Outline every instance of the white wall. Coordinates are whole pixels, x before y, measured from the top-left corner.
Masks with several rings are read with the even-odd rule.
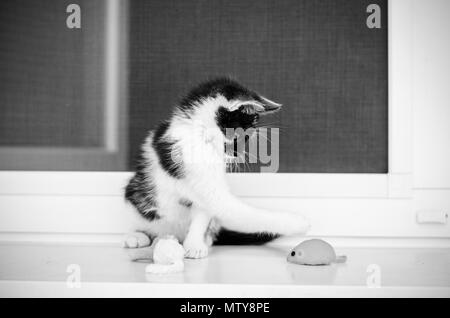
[[[414,22],[413,37],[413,52],[414,56],[413,73],[413,127],[414,132],[413,157],[414,187],[419,188],[445,188],[450,189],[450,0],[413,0],[413,14],[411,18]]]
[[[411,0],[413,4],[412,8],[414,25],[413,30],[413,119],[413,158],[414,194],[414,207],[416,211],[425,210],[450,215],[450,17],[450,0]],[[441,225],[422,225],[421,228],[427,228],[445,232],[447,237],[450,235],[449,225]]]

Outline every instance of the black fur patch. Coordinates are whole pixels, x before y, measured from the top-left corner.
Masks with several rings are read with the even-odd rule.
[[[145,218],[150,221],[157,220],[161,218],[157,213],[157,203],[155,199],[155,189],[150,179],[145,175],[144,168],[145,163],[139,163],[135,175],[131,179],[126,187],[125,192],[125,199],[134,205],[140,214]]]
[[[216,122],[221,130],[225,135],[226,128],[230,128],[234,129],[241,128],[245,130],[250,128],[254,128],[258,122],[259,116],[258,114],[248,114],[244,112],[240,108],[234,111],[229,111],[224,107],[219,107],[216,113]]]
[[[192,110],[198,102],[209,97],[213,97],[219,94],[223,95],[228,100],[234,100],[238,99],[243,100],[260,100],[259,95],[243,86],[230,78],[223,77],[204,82],[192,89],[180,102],[179,108],[186,113]]]
[[[158,155],[159,161],[163,169],[167,172],[173,177],[179,179],[184,178],[184,173],[182,163],[176,162],[172,159],[172,152],[176,148],[175,141],[169,141],[164,137],[169,127],[169,122],[164,122],[159,125],[154,134],[152,143],[153,147]]]
[[[281,236],[277,234],[265,233],[245,233],[237,232],[225,229],[221,229],[215,238],[214,245],[261,245],[269,242]]]

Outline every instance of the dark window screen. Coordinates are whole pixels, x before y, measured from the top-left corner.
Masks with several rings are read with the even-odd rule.
[[[81,0],[76,2],[82,9],[82,28],[78,30],[71,30],[66,27],[66,7],[72,2],[68,0],[59,1],[51,0],[32,1],[28,0],[1,0],[0,6],[0,146],[27,147],[95,147],[103,144],[103,120],[102,116],[104,75],[103,74],[105,32],[104,28],[105,8],[104,1]]]
[[[276,127],[280,126],[280,172],[343,173],[386,173],[388,168],[388,72],[387,1],[343,0],[212,0],[196,1],[174,0],[132,0],[130,6],[130,135],[130,167],[147,130],[169,115],[173,105],[192,84],[214,76],[229,75],[270,98],[283,104],[283,111],[266,120]],[[366,24],[368,4],[377,3],[381,8],[381,29],[369,29]]]

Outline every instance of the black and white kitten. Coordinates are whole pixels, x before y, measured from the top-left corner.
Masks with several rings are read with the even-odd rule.
[[[309,229],[309,222],[299,214],[283,212],[273,212],[247,205],[241,201],[230,192],[226,182],[226,161],[225,144],[231,142],[225,135],[225,128],[249,128],[256,127],[260,115],[278,110],[281,106],[227,78],[219,78],[202,84],[192,89],[186,97],[180,101],[169,120],[159,125],[154,131],[150,132],[142,147],[141,157],[135,174],[127,185],[125,196],[137,209],[135,232],[128,235],[124,243],[127,248],[143,247],[150,243],[147,236],[153,238],[158,236],[173,235],[183,244],[188,258],[202,258],[208,254],[208,249],[222,229],[244,233],[267,233],[275,235],[287,235],[303,233]]]

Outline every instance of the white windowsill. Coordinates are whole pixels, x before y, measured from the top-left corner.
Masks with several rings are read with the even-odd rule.
[[[129,297],[361,297],[450,297],[450,248],[381,248],[367,247],[337,248],[337,252],[348,256],[348,263],[319,267],[307,267],[290,264],[284,259],[290,248],[285,245],[222,247],[214,247],[208,258],[200,260],[186,260],[185,273],[158,276],[145,274],[145,263],[134,263],[129,261],[124,251],[119,246],[108,244],[3,243],[0,247],[0,297],[23,296],[52,297],[106,296]],[[66,272],[69,264],[79,264],[81,269],[81,288],[68,288],[66,282],[70,274]],[[371,274],[368,269],[372,263],[380,267],[381,288],[367,288],[367,280]]]

